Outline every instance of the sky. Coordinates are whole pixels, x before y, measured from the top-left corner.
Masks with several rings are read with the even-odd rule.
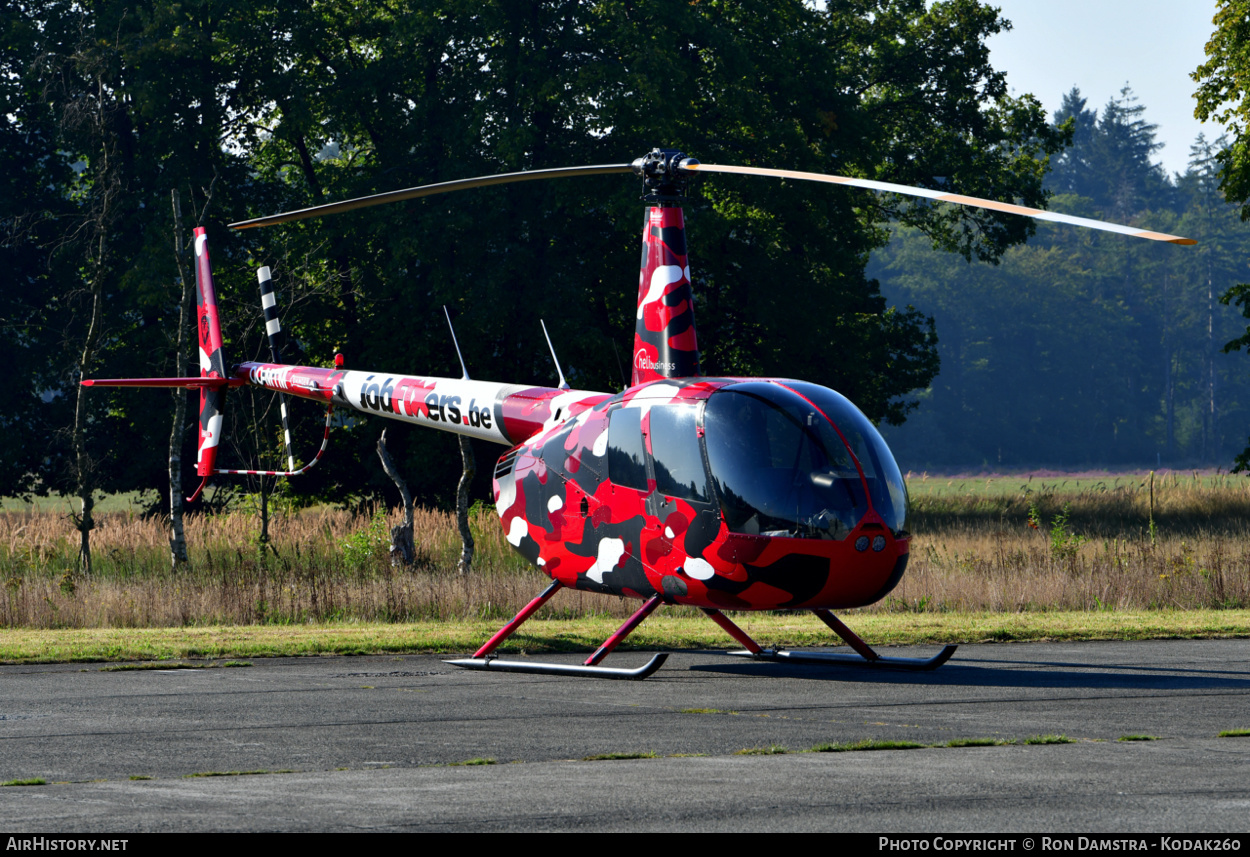
[[[989,39],[992,66],[1006,73],[1009,86],[1016,94],[1033,93],[1053,117],[1065,93],[1076,85],[1087,100],[1087,108],[1100,110],[1128,83],[1145,109],[1144,119],[1159,126],[1155,135],[1166,146],[1154,155],[1170,173],[1186,171],[1190,146],[1200,131],[1212,140],[1222,132],[1218,124],[1201,124],[1193,117],[1195,85],[1189,76],[1205,59],[1204,47],[1213,30],[1214,0],[987,0],[1015,25],[1012,30]]]

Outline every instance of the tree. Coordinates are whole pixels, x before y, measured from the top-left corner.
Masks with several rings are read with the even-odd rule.
[[[1195,116],[1204,121],[1213,120],[1220,122],[1231,136],[1217,157],[1221,167],[1220,189],[1227,201],[1241,205],[1240,215],[1243,221],[1250,220],[1250,132],[1247,127],[1250,109],[1250,0],[1221,0],[1213,20],[1215,31],[1206,47],[1207,61],[1190,76],[1197,83]],[[1239,284],[1225,291],[1220,297],[1220,303],[1240,305],[1243,316],[1250,318],[1250,284]],[[1250,346],[1250,325],[1245,333],[1223,346],[1226,352]],[[1250,445],[1236,459],[1235,468],[1240,471],[1250,469]]]
[[[871,271],[894,302],[921,305],[934,313],[941,336],[942,372],[925,393],[921,412],[887,437],[908,467],[1087,467],[1160,465],[1174,467],[1217,464],[1232,458],[1226,439],[1230,423],[1245,413],[1250,384],[1230,374],[1230,364],[1217,348],[1233,333],[1213,298],[1234,282],[1250,242],[1230,221],[1234,208],[1221,199],[1210,159],[1214,146],[1200,137],[1187,172],[1170,181],[1150,159],[1158,144],[1140,104],[1125,105],[1125,95],[1095,112],[1073,88],[1054,119],[1057,127],[1071,122],[1074,144],[1059,157],[1047,183],[1055,192],[1054,208],[1068,213],[1114,219],[1198,239],[1197,248],[1177,248],[1044,224],[1027,246],[1010,249],[997,267],[970,266],[929,251],[923,236],[900,229],[887,249],[874,255]]]
[[[1032,97],[1011,98],[1003,75],[990,66],[985,40],[1008,25],[975,0],[839,0],[825,4],[748,0],[679,4],[650,0],[550,0],[527,4],[469,0],[417,3],[374,0],[249,0],[227,6],[207,1],[78,4],[50,0],[5,13],[32,54],[55,53],[56,20],[82,20],[90,27],[121,156],[122,182],[105,293],[126,337],[102,341],[101,373],[144,374],[172,363],[166,333],[176,325],[175,267],[168,251],[170,189],[201,194],[216,180],[213,213],[219,223],[311,203],[452,178],[549,166],[628,161],[658,145],[682,148],[701,159],[840,173],[1044,205],[1046,160],[1065,142]],[[432,375],[456,373],[433,323],[440,305],[453,309],[473,376],[550,384],[552,374],[537,321],[547,318],[574,385],[615,388],[631,321],[640,212],[633,182],[602,178],[490,189],[237,236],[208,224],[231,355],[241,360],[260,350],[256,312],[249,267],[268,263],[291,299],[285,320],[310,361],[326,363],[341,350],[352,367],[395,366]],[[937,369],[934,330],[924,312],[889,305],[863,268],[894,218],[913,226],[939,247],[994,260],[1032,234],[1031,222],[992,212],[916,203],[864,192],[720,176],[696,184],[688,209],[701,342],[708,372],[805,376],[848,393],[875,421],[902,422]],[[362,424],[335,441],[340,454],[310,473],[296,489],[344,500],[367,478],[370,492],[390,485],[371,462],[380,426]],[[449,504],[459,469],[447,437],[404,432],[388,442],[418,501]],[[130,449],[157,451],[168,428],[126,394],[110,398],[96,431],[104,447],[124,436]],[[167,462],[149,453],[105,462],[107,485],[158,485]],[[66,170],[84,149],[50,135],[46,173]],[[0,87],[30,86],[31,71],[21,66]],[[19,117],[21,133],[43,127]],[[54,294],[70,281],[57,273]]]

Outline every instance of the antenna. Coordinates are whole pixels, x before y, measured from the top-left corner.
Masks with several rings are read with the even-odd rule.
[[[446,305],[443,308],[449,327],[453,341],[463,372],[462,380],[471,380],[458,344],[452,323]]]
[[[564,376],[544,322],[541,318],[539,323],[542,327],[545,337],[553,358],[553,362],[555,363],[559,377],[558,389],[566,390],[570,388]]]

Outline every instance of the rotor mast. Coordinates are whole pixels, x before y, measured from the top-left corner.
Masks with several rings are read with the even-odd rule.
[[[692,293],[685,237],[684,215],[680,205],[684,201],[688,175],[683,168],[699,163],[678,150],[655,149],[647,155],[634,161],[631,167],[644,181],[644,200],[648,205],[642,239],[642,255],[630,386],[665,378],[686,378],[700,375],[700,363],[695,330]]]

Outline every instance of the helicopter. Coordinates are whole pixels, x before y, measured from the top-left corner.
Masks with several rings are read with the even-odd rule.
[[[508,543],[552,582],[469,658],[447,661],[462,668],[617,679],[647,679],[669,656],[660,652],[638,669],[602,668],[601,661],[662,604],[696,607],[745,647],[733,655],[784,662],[932,670],[948,661],[958,647],[950,644],[928,659],[878,654],[833,613],[881,601],[900,582],[909,560],[908,495],[900,470],[879,432],[855,404],[831,389],[797,379],[702,376],[682,204],[692,174],[727,173],[830,183],[989,209],[1175,244],[1195,244],[1191,239],[1001,202],[865,179],[760,167],[704,164],[678,150],[657,148],[630,163],[534,170],[426,185],[232,223],[231,229],[254,228],[455,191],[525,181],[624,173],[642,178],[646,205],[630,385],[617,394],[570,389],[557,360],[557,388],[458,379],[345,369],[341,354],[331,368],[283,364],[280,356],[278,314],[268,266],[257,271],[272,360],[226,366],[205,228],[196,227],[194,240],[200,367],[199,378],[85,379],[86,386],[183,387],[200,390],[197,497],[213,475],[299,476],[323,458],[336,406],[505,445],[493,469],[494,503]],[[326,406],[324,442],[312,460],[296,469],[283,405],[288,471],[217,469],[225,390],[247,384]],[[499,659],[494,651],[546,602],[565,587],[641,600],[639,609],[580,665]],[[850,653],[765,649],[725,615],[724,611],[805,610],[813,613],[854,650]]]

